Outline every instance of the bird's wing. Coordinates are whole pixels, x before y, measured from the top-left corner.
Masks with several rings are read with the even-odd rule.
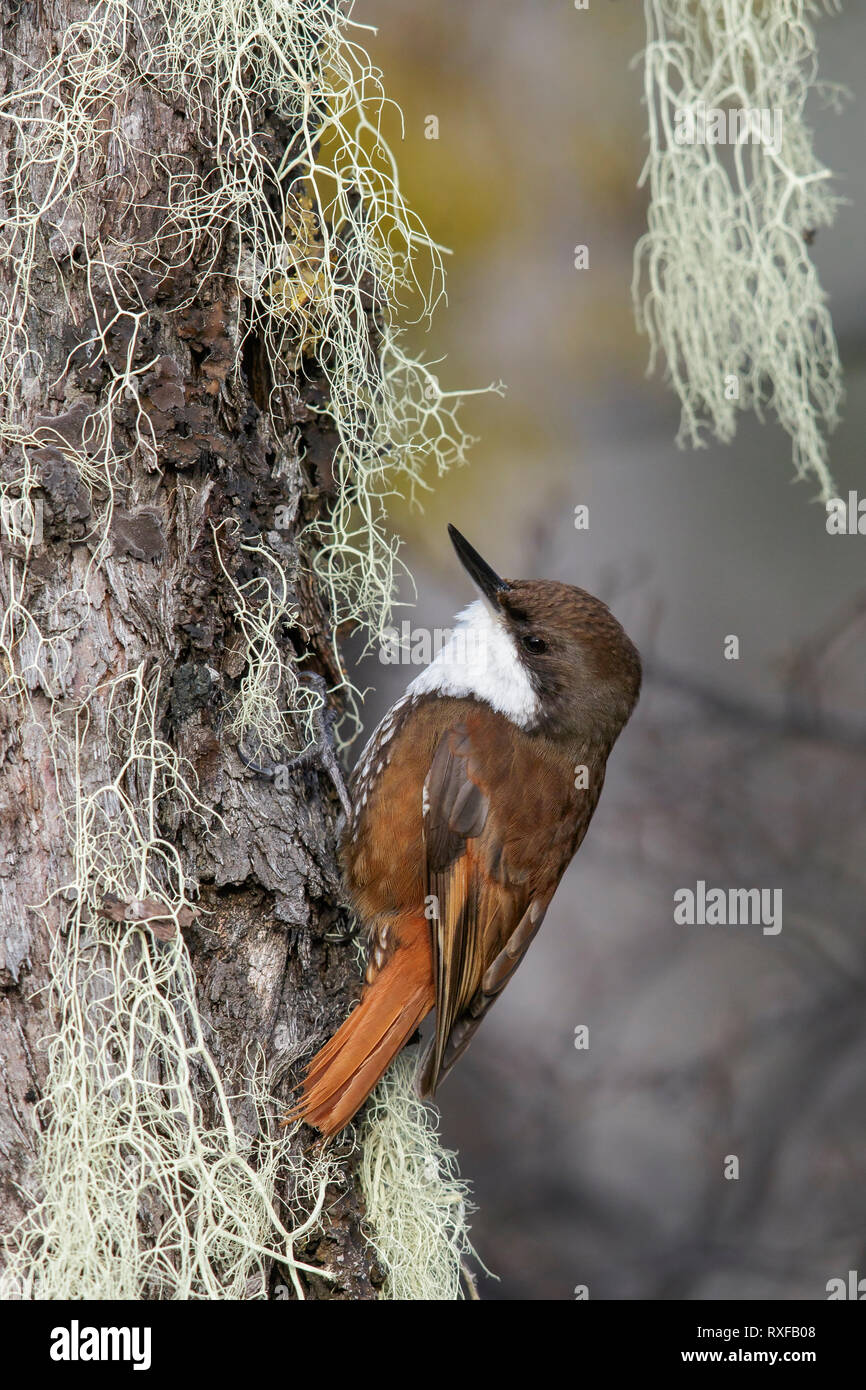
[[[541,923],[550,894],[534,895],[527,868],[503,842],[503,829],[490,806],[490,749],[488,745],[483,769],[467,725],[460,722],[441,737],[424,784],[423,818],[427,905],[432,927],[436,1002],[436,1029],[422,1074],[422,1091],[430,1095],[468,1044],[481,1019],[513,973]]]
[[[514,972],[543,921],[546,907],[536,898],[527,910],[504,947],[484,974],[480,985],[465,1012],[457,1017],[446,1039],[441,1053],[437,1051],[438,1036],[427,1049],[422,1067],[420,1089],[422,1096],[432,1096],[438,1084],[449,1072],[468,1046],[482,1019]]]

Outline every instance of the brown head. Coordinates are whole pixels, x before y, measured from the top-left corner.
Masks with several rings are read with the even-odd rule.
[[[585,590],[556,581],[502,580],[453,526],[449,526],[449,534],[462,564],[481,593],[484,604],[503,633],[507,635],[516,658],[514,680],[523,675],[537,698],[523,725],[527,731],[567,740],[593,737],[612,744],[629,717],[641,690],[641,664],[637,650],[607,606]]]

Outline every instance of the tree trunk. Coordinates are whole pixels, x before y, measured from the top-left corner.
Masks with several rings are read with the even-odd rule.
[[[336,684],[329,619],[297,540],[303,527],[329,508],[334,437],[322,415],[310,411],[323,392],[314,358],[276,394],[265,333],[235,271],[239,247],[229,226],[177,241],[172,254],[124,256],[124,247],[155,245],[172,196],[168,166],[140,150],[171,152],[171,170],[187,167],[207,184],[217,144],[160,85],[132,79],[88,114],[105,131],[63,196],[55,196],[58,162],[33,156],[34,71],[52,91],[51,65],[76,75],[70,28],[92,8],[48,3],[7,8],[3,35],[6,100],[0,138],[8,235],[2,285],[9,322],[3,367],[12,384],[3,436],[2,695],[0,699],[0,1225],[7,1235],[46,1193],[40,1146],[57,1129],[57,1069],[72,1063],[50,1044],[82,1012],[77,1076],[87,1049],[106,1048],[101,1077],[73,1110],[85,1126],[103,1103],[114,1105],[116,1162],[139,1163],[162,1106],[171,1147],[225,1128],[220,1078],[240,1155],[253,1173],[262,1166],[263,1139],[281,1153],[274,1192],[277,1216],[290,1228],[299,1226],[297,1181],[307,1157],[278,1125],[301,1058],[342,1020],[358,975],[336,868],[337,794],[319,762],[274,776],[292,754],[237,721],[237,695],[262,653],[259,620],[280,659],[270,690],[284,706],[298,668]],[[377,1297],[377,1270],[361,1229],[362,1207],[351,1157],[334,1168],[321,1219],[293,1250],[296,1260],[328,1270],[330,1278],[299,1270],[292,1286],[272,1232],[245,1290],[247,1296]],[[135,1221],[143,1248],[156,1249],[167,1219],[165,1190],[148,1187],[145,1164]],[[275,167],[297,133],[262,103],[259,135]],[[42,541],[31,545],[13,518],[22,495],[41,513]],[[146,976],[152,1032],[115,1008],[127,989],[132,1006]],[[174,1131],[168,1122],[186,1066],[196,1114]],[[123,1130],[150,1083],[144,1128],[125,1157]],[[41,210],[29,234],[10,198],[17,181]],[[176,1200],[189,1221],[199,1159],[192,1156]],[[172,1284],[156,1262],[137,1296],[161,1297]],[[185,1007],[182,980],[189,959],[202,1032]],[[28,257],[27,305],[15,330],[24,256]],[[137,37],[131,28],[123,41],[134,74]],[[186,1294],[214,1290],[192,1273]],[[227,1257],[218,1251],[209,1260],[213,1280]],[[91,1218],[98,1222],[103,1196],[93,1192]],[[288,342],[282,355],[291,364],[299,345]]]

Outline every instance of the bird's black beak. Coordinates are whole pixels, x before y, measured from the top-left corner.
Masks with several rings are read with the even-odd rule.
[[[460,561],[474,583],[489,602],[496,605],[498,595],[508,591],[509,585],[497,575],[494,571],[453,525],[448,524],[448,533]]]

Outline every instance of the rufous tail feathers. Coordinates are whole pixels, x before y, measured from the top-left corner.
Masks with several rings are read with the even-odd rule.
[[[328,1137],[336,1134],[346,1126],[374,1088],[388,1066],[435,1004],[430,924],[423,916],[401,923],[397,933],[399,944],[372,984],[366,986],[360,1003],[312,1060],[302,1086],[302,1095],[288,1119],[302,1119]]]

